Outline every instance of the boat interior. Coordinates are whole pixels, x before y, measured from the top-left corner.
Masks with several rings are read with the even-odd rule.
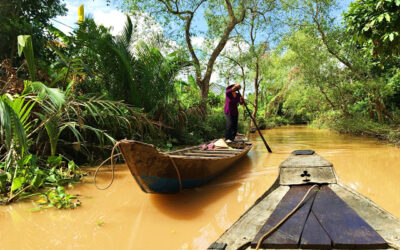
[[[215,158],[219,158],[230,157],[238,155],[252,146],[252,143],[245,140],[235,140],[234,142],[228,143],[229,148],[217,147],[210,149],[203,149],[201,145],[183,149],[174,151],[167,153],[170,155],[175,157],[173,158],[180,157],[188,157]]]

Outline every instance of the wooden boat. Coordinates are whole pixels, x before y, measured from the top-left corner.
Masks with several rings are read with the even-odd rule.
[[[343,184],[337,177],[331,163],[311,151],[294,151],[280,166],[280,174],[275,182],[237,221],[214,242],[208,249],[250,249],[258,247],[262,249],[395,249],[400,249],[400,220],[378,206],[370,200]],[[298,205],[303,196],[304,200],[297,210],[291,210]],[[285,220],[281,219],[288,215],[289,211],[294,212]],[[307,190],[312,191],[306,194]]]
[[[247,154],[252,147],[252,143],[248,141],[243,137],[228,144],[231,148],[219,148],[203,150],[200,145],[166,153],[160,152],[152,145],[137,141],[130,141],[126,140],[119,142],[118,146],[133,176],[143,191],[150,193],[176,193],[183,189],[193,188],[206,183],[223,172],[235,162]]]

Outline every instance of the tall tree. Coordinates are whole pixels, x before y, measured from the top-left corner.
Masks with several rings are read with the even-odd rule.
[[[179,24],[179,28],[184,30],[184,41],[192,59],[195,73],[195,80],[200,89],[201,95],[204,105],[209,93],[210,81],[215,62],[227,43],[234,28],[244,20],[248,1],[244,0],[233,1],[231,0],[197,0],[193,1],[179,0],[153,0],[149,1],[131,0],[126,0],[128,6],[132,9],[149,12],[156,17],[163,18],[164,24],[170,24],[173,19],[175,26]],[[216,41],[216,45],[211,51],[209,56],[203,60],[200,58],[205,57],[204,53],[198,52],[193,43],[193,39],[196,32],[193,27],[194,20],[196,14],[203,15],[208,27],[207,37]],[[205,61],[205,65],[202,65],[201,61]]]
[[[252,116],[256,117],[259,105],[259,89],[262,78],[260,78],[260,70],[261,72],[260,64],[268,49],[270,41],[274,34],[276,23],[273,22],[274,16],[274,10],[276,10],[278,4],[278,0],[251,0],[247,9],[248,13],[248,18],[242,26],[241,29],[241,37],[250,45],[249,50],[249,58],[250,56],[249,67],[254,71],[254,108]]]

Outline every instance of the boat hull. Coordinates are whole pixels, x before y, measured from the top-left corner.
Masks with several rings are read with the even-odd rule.
[[[142,175],[141,178],[148,187],[153,193],[175,193],[179,192],[181,188],[180,185],[179,180],[175,178],[169,178],[154,176],[148,176]],[[212,179],[216,177],[216,176],[217,175],[206,178],[198,179],[185,179],[181,180],[182,182],[182,189],[188,189],[197,187],[203,185],[212,180]]]
[[[132,175],[144,192],[153,193],[176,193],[183,189],[194,188],[203,185],[222,173],[248,153],[252,146],[251,142],[244,145],[243,149],[229,150],[201,151],[199,146],[189,148],[168,153],[161,153],[152,145],[134,141],[126,141],[119,144],[119,148]]]

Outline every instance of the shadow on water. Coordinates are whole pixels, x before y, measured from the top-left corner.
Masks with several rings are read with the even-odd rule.
[[[250,157],[246,156],[242,158],[242,159],[235,163],[227,170],[210,182],[198,188],[185,190],[177,194],[166,194],[168,195],[152,194],[150,200],[159,211],[167,215],[176,219],[187,220],[192,219],[200,215],[205,207],[237,189],[240,185],[240,181],[235,182],[231,180],[240,179],[250,171],[253,163]]]

